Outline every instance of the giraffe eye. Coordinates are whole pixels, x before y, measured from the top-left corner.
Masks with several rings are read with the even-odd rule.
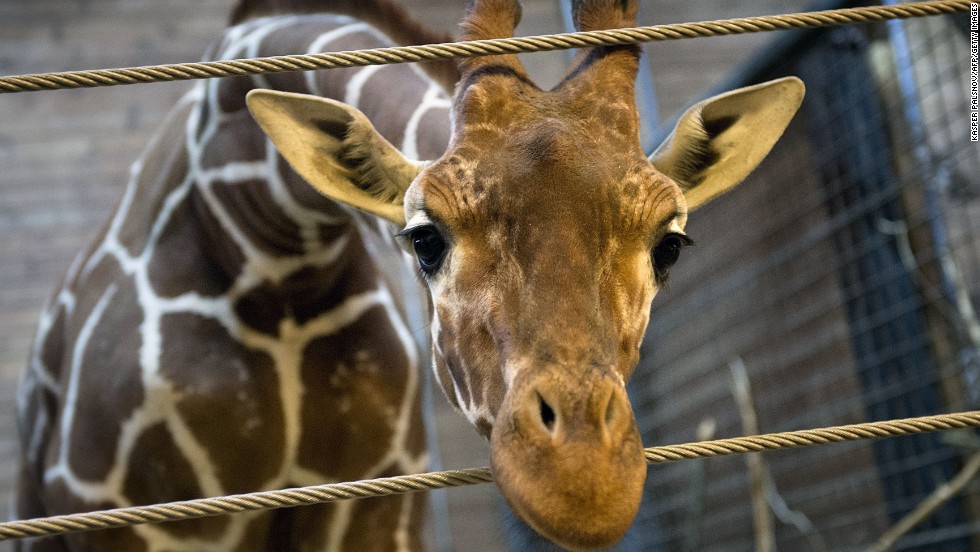
[[[428,275],[435,273],[439,268],[444,258],[447,247],[444,239],[433,226],[423,226],[413,230],[409,235],[414,250],[418,259],[421,270]]]
[[[675,264],[679,257],[680,253],[684,246],[693,244],[693,241],[685,235],[673,233],[667,235],[654,249],[652,254],[655,273],[658,281],[662,281],[666,279],[669,269]]]

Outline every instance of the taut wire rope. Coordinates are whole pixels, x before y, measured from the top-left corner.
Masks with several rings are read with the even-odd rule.
[[[513,53],[526,53],[597,46],[610,46],[702,37],[708,37],[769,31],[812,28],[946,14],[969,10],[969,0],[929,0],[906,4],[871,6],[799,13],[597,31],[373,49],[306,55],[298,55],[206,62],[160,65],[114,69],[59,72],[0,77],[0,94],[33,91],[93,87],[264,74],[332,68],[403,63]]]
[[[379,497],[441,488],[493,482],[491,470],[485,467],[401,476],[346,483],[340,483],[136,507],[0,523],[0,541],[197,518],[236,513],[317,504],[359,498]],[[891,437],[980,426],[980,411],[967,412],[768,434],[648,448],[643,451],[649,464],[826,444],[874,438]]]

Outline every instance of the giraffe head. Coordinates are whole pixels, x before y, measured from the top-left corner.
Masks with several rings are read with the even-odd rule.
[[[622,536],[637,512],[646,472],[640,438],[624,386],[636,366],[651,302],[688,239],[684,231],[688,213],[737,184],[764,158],[802,102],[803,84],[793,77],[730,92],[697,104],[682,116],[672,136],[648,159],[640,148],[634,90],[639,51],[636,47],[590,48],[580,52],[564,79],[549,92],[535,86],[514,54],[464,60],[453,103],[452,139],[444,156],[426,165],[407,160],[375,131],[364,115],[341,103],[314,97],[266,91],[251,92],[248,103],[255,117],[293,167],[323,194],[396,223],[430,294],[434,369],[448,397],[491,442],[491,462],[498,485],[518,515],[548,539],[577,550],[609,546]],[[511,36],[521,14],[517,0],[475,0],[462,24],[465,40]],[[574,3],[574,17],[581,31],[635,25],[636,0],[582,0]]]

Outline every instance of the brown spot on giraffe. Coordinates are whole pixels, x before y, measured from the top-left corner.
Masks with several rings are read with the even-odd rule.
[[[155,292],[164,297],[176,297],[189,293],[197,293],[203,296],[219,296],[227,293],[234,280],[235,274],[226,272],[225,267],[240,265],[241,260],[223,261],[216,261],[203,246],[196,245],[206,233],[202,228],[195,212],[194,197],[175,208],[172,215],[163,228],[155,247],[156,251],[148,265],[148,277]],[[236,256],[237,250],[225,250],[222,257]],[[177,280],[171,276],[176,272],[186,276]]]
[[[161,372],[175,397],[174,407],[189,430],[198,441],[209,444],[211,462],[222,487],[230,493],[241,493],[262,486],[275,477],[285,457],[281,397],[275,363],[268,353],[243,346],[217,321],[194,314],[177,313],[166,315],[161,321],[161,336],[165,342],[188,344],[163,351],[161,358]],[[185,367],[191,365],[199,367],[199,372],[189,373]]]
[[[147,428],[139,437],[130,460],[132,465],[123,487],[125,495],[137,504],[155,504],[167,501],[192,499],[201,496],[202,490],[193,475],[193,468],[181,454],[170,430],[161,422]],[[213,541],[218,539],[228,523],[227,517],[196,519],[161,525],[162,530],[179,537],[193,538],[205,541]]]

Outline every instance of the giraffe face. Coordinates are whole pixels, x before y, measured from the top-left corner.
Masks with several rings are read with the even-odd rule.
[[[432,302],[432,334],[435,368],[446,393],[485,437],[491,438],[494,469],[503,486],[510,480],[510,500],[537,530],[558,541],[576,519],[610,520],[602,532],[620,535],[635,514],[645,473],[640,439],[623,384],[636,366],[652,300],[684,241],[685,203],[680,188],[658,172],[637,152],[575,152],[583,137],[565,126],[543,118],[540,126],[484,133],[485,145],[465,139],[453,153],[423,173],[406,195],[407,235],[417,253],[419,270],[428,284]],[[547,513],[532,505],[535,496],[547,496],[558,485],[573,499]],[[608,537],[582,536],[569,545],[603,545]],[[592,512],[579,512],[569,504],[589,504]]]
[[[448,153],[421,173],[405,195],[406,228],[402,234],[416,252],[418,270],[428,285],[432,304],[432,334],[435,370],[447,395],[490,442],[497,480],[516,509],[542,534],[570,546],[603,546],[619,537],[634,517],[645,474],[641,443],[624,385],[636,366],[652,300],[685,242],[686,204],[681,188],[651,165],[640,149],[635,132],[635,113],[628,106],[589,103],[572,91],[542,92],[507,75],[494,75],[460,93],[455,120],[463,122]],[[535,505],[535,497],[554,495],[554,487],[564,487],[561,507]],[[568,538],[572,520],[592,519],[590,532]],[[522,103],[495,104],[499,97],[527,99]]]
[[[640,149],[633,89],[639,55],[635,48],[621,47],[581,51],[565,79],[547,93],[534,86],[513,54],[464,60],[453,103],[452,138],[445,154],[425,167],[405,159],[375,132],[362,114],[331,100],[259,91],[249,93],[253,114],[295,169],[324,194],[398,224],[431,299],[434,369],[447,395],[490,442],[495,480],[516,514],[544,536],[569,549],[610,547],[626,532],[638,509],[646,471],[640,438],[624,386],[637,363],[651,302],[688,239],[683,235],[688,212],[735,186],[761,161],[783,131],[802,101],[803,85],[791,77],[723,94],[695,105],[682,116],[673,135],[648,160]],[[515,0],[475,0],[463,25],[465,39],[497,38],[512,32],[521,12]],[[635,0],[582,0],[573,3],[580,30],[630,26],[635,20]]]

